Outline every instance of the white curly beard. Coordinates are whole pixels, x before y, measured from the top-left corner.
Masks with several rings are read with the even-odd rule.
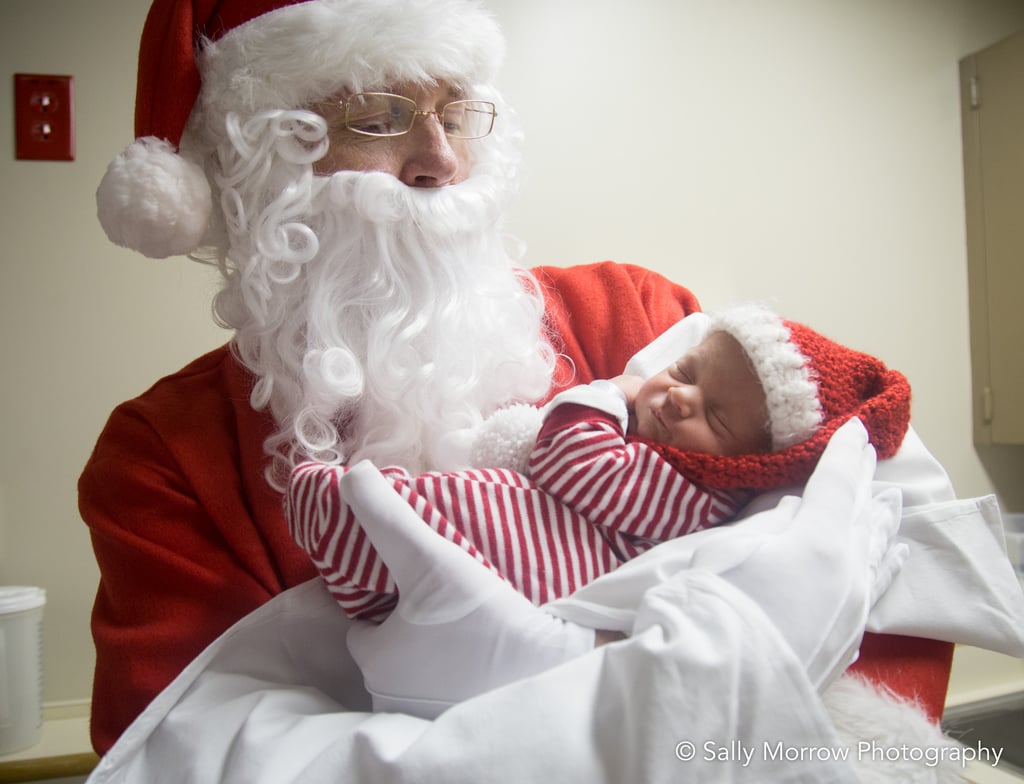
[[[316,178],[310,189],[312,217],[302,221],[313,233],[302,233],[303,241],[315,245],[316,252],[289,272],[258,278],[264,290],[246,292],[247,323],[235,337],[241,358],[259,379],[253,405],[269,404],[280,430],[266,443],[275,460],[275,479],[284,481],[288,470],[304,458],[339,464],[367,458],[382,466],[396,464],[413,471],[456,468],[465,463],[461,438],[501,405],[541,399],[549,390],[555,355],[544,334],[544,299],[531,274],[516,268],[505,250],[498,222],[508,194],[498,178],[481,175],[442,189],[412,189],[388,174],[341,172],[326,178]],[[295,225],[280,215],[278,236],[286,237]]]

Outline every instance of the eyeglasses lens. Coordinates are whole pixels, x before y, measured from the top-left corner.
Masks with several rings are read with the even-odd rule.
[[[417,105],[412,101],[399,96],[367,93],[361,93],[352,96],[346,103],[346,125],[352,130],[364,134],[385,136],[405,133],[411,128]]]
[[[484,101],[463,100],[450,103],[444,108],[442,121],[447,134],[456,138],[471,139],[487,136],[491,132],[494,119],[494,111],[493,104]]]
[[[402,96],[380,93],[357,93],[345,101],[346,125],[351,131],[372,136],[390,136],[404,134],[410,130],[417,115],[429,113],[417,110],[416,102]],[[495,114],[493,104],[487,101],[459,100],[447,104],[441,111],[440,120],[446,134],[451,138],[473,139],[487,136],[492,131]]]

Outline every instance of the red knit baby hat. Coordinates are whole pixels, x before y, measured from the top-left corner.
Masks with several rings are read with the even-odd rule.
[[[854,415],[861,419],[880,460],[895,455],[909,427],[911,394],[908,379],[873,356],[844,347],[804,325],[784,320],[761,305],[742,305],[712,315],[708,333],[721,330],[733,336],[745,350],[765,392],[773,449],[771,453],[727,456],[685,452],[650,441],[653,447],[687,477],[708,487],[723,489],[773,489],[806,483],[833,433]]]
[[[200,247],[209,224],[213,200],[204,160],[221,140],[228,115],[247,117],[260,111],[296,109],[343,89],[379,89],[390,82],[442,80],[460,84],[489,83],[504,53],[504,41],[494,20],[475,0],[154,0],[144,27],[140,47],[135,118],[135,141],[110,165],[97,191],[98,218],[111,241],[153,258],[187,254]],[[187,151],[184,141],[197,114],[205,124]]]

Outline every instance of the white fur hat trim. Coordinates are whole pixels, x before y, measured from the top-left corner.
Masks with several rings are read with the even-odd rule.
[[[223,118],[229,111],[244,115],[267,109],[296,108],[313,100],[321,100],[345,88],[356,91],[381,89],[402,81],[419,82],[441,79],[467,87],[491,82],[505,54],[504,39],[494,19],[477,0],[314,0],[282,8],[255,18],[201,48],[197,56],[202,86],[195,110]]]
[[[792,341],[790,331],[779,317],[769,309],[757,304],[743,304],[712,314],[708,332],[721,331],[728,333],[738,341],[748,356],[765,393],[773,451],[782,449],[807,439],[820,427],[823,417],[817,386],[810,373],[807,359]]]

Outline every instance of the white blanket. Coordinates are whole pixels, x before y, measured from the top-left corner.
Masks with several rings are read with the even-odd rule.
[[[744,595],[707,573],[686,572],[686,538],[658,547],[557,604],[563,614],[607,627],[630,629],[639,594],[659,609],[660,623],[642,635],[600,649],[560,667],[460,704],[432,722],[399,715],[366,713],[368,697],[344,644],[349,623],[317,579],[283,594],[238,623],[215,642],[152,703],[102,761],[89,782],[381,782],[388,781],[501,782],[792,781],[941,781],[960,772],[955,753],[930,762],[948,744],[919,714],[843,677],[821,701],[770,622]],[[990,498],[922,504],[907,510],[902,533],[914,549],[902,574],[870,617],[873,630],[919,634],[1024,655],[1024,597],[1003,548],[995,502]],[[863,728],[855,720],[869,714],[872,748],[922,750],[892,759],[862,753]]]
[[[648,782],[675,781],[782,782],[911,781],[955,781],[960,765],[951,745],[918,713],[845,677],[832,687],[822,703],[771,624],[744,595],[704,573],[693,573],[654,589],[662,622],[642,635],[602,649],[534,678],[515,683],[452,708],[433,722],[392,714],[367,714],[368,698],[344,644],[349,623],[317,579],[284,593],[236,625],[211,646],[156,699],[101,762],[89,782],[103,782],[337,782],[434,781],[453,782]]]

